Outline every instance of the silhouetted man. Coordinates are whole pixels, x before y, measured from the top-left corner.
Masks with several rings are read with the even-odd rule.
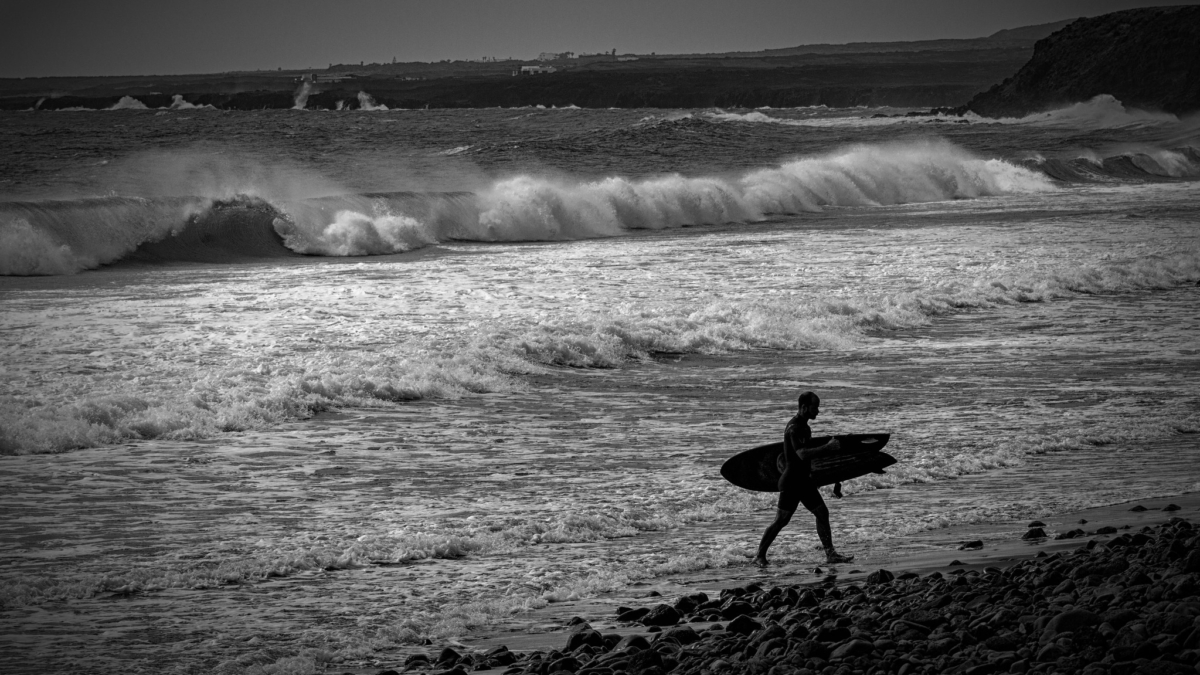
[[[788,422],[784,436],[784,448],[781,459],[783,466],[779,485],[780,493],[775,520],[764,532],[754,563],[762,568],[768,564],[766,553],[778,534],[789,522],[798,505],[802,504],[816,517],[816,529],[825,552],[828,564],[845,563],[853,561],[853,556],[845,556],[837,553],[832,543],[828,509],[811,477],[811,459],[836,450],[841,447],[836,438],[818,448],[806,448],[812,437],[808,422],[819,415],[819,398],[814,392],[805,392],[798,397],[798,413]],[[840,482],[834,486],[834,497],[841,497]]]

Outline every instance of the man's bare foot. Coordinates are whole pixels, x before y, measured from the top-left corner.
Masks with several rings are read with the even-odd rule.
[[[766,568],[769,564],[766,558],[762,556],[759,556],[754,559],[753,564],[758,567],[762,568]]]
[[[827,563],[830,564],[848,563],[854,560],[854,555],[846,555],[840,554],[834,551],[829,551],[827,554]]]

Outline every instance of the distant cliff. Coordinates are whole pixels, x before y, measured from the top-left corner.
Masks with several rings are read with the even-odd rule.
[[[1200,110],[1200,6],[1134,9],[1077,20],[1036,43],[1033,56],[1015,75],[970,100],[965,109],[987,117],[1015,117],[1088,100],[1100,94],[1110,94],[1129,107],[1181,114]]]

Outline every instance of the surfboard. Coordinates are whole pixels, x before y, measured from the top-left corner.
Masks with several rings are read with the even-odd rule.
[[[871,473],[884,473],[885,468],[897,462],[895,458],[881,451],[890,438],[890,434],[849,434],[834,436],[840,443],[840,448],[836,452],[812,460],[811,465],[813,481],[820,486],[848,480]],[[781,456],[784,445],[782,441],[756,447],[733,456],[726,460],[721,469],[721,475],[727,480],[737,486],[754,491],[777,492],[779,479],[781,475]],[[812,437],[807,447],[817,447],[829,442],[831,436]]]

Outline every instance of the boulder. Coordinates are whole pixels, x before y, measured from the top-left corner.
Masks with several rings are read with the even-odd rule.
[[[641,608],[631,609],[619,613],[617,619],[622,622],[635,622],[640,620],[648,614],[649,614],[651,610],[650,608],[643,607]]]
[[[763,626],[746,615],[739,615],[731,621],[726,627],[726,631],[744,635],[749,635]]]
[[[592,629],[587,629],[575,632],[569,635],[563,651],[572,652],[585,645],[600,648],[604,648],[604,638],[599,632]]]
[[[645,650],[651,648],[651,643],[643,636],[635,634],[628,635],[620,639],[613,648],[612,652],[620,652],[632,650]]]
[[[733,601],[720,610],[722,619],[730,620],[742,616],[754,614],[756,610],[750,603],[742,601]]]
[[[1072,609],[1060,613],[1051,618],[1043,630],[1041,638],[1042,643],[1048,642],[1060,633],[1075,632],[1085,627],[1089,628],[1097,626],[1103,621],[1102,617],[1085,609]]]
[[[686,614],[695,610],[710,599],[704,592],[697,592],[680,597],[673,605],[680,614]]]
[[[680,612],[670,605],[660,604],[655,606],[644,616],[639,620],[643,625],[652,626],[672,626],[678,624],[681,618]]]
[[[701,639],[699,634],[690,626],[683,625],[671,628],[660,634],[655,641],[655,643],[672,641],[681,645],[689,645]]]
[[[891,572],[885,569],[880,569],[875,572],[873,572],[867,576],[867,582],[873,584],[878,584],[891,582],[895,579],[895,575]]]

